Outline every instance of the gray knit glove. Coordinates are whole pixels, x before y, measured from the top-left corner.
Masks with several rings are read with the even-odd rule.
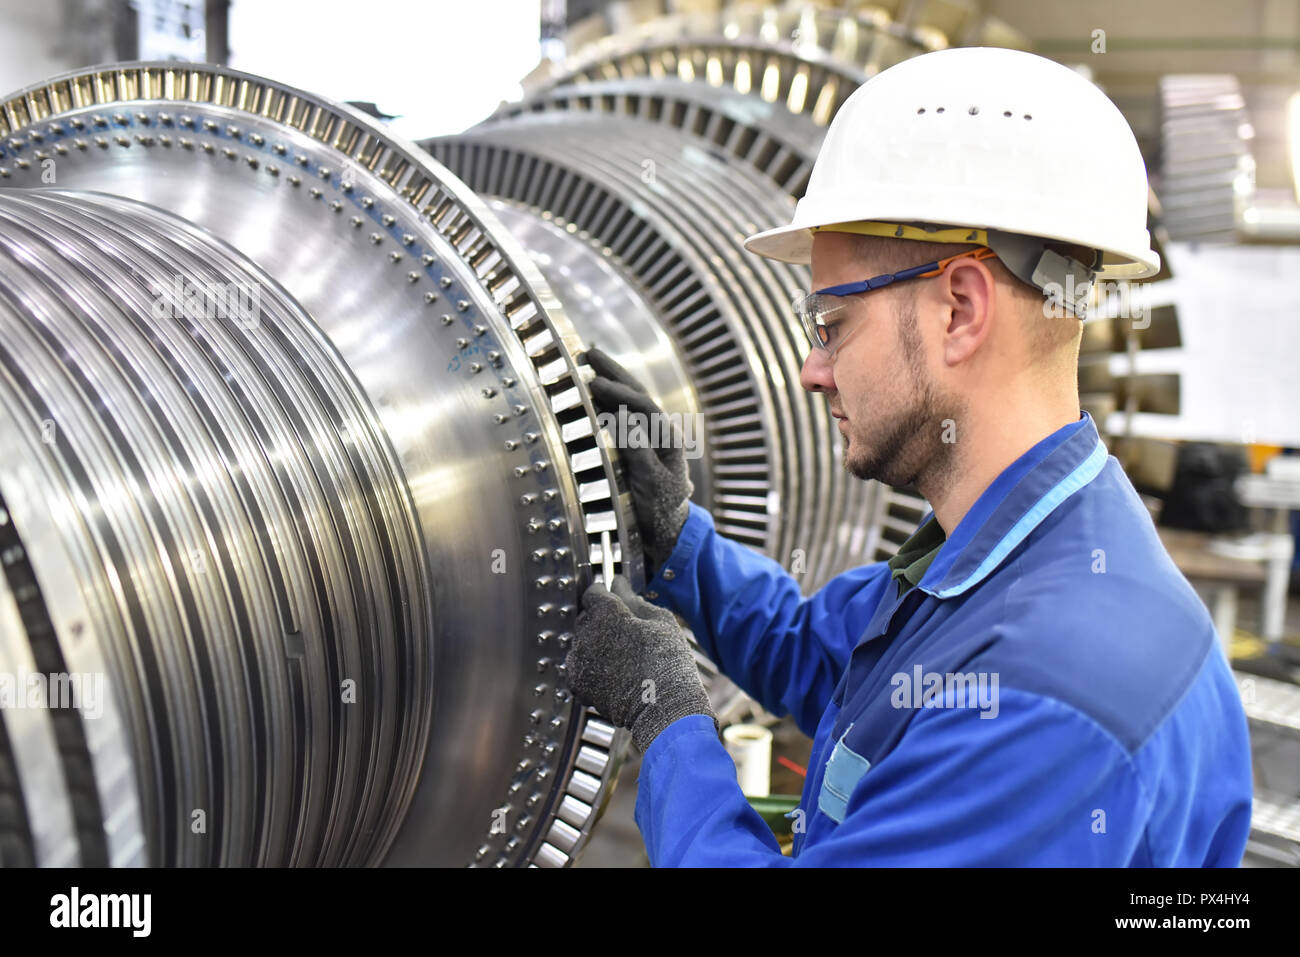
[[[571,691],[580,702],[593,707],[615,725],[631,730],[633,742],[643,755],[658,734],[680,718],[695,714],[709,715],[718,731],[718,719],[712,710],[688,642],[672,613],[637,596],[624,576],[614,576],[612,592],[602,584],[592,584],[582,596],[583,612],[577,617],[574,640],[566,660],[565,670]]]
[[[670,446],[665,448],[634,447],[618,448],[627,475],[644,549],[657,567],[670,556],[689,513],[689,499],[694,490],[688,474],[684,449],[680,434],[674,425]],[[663,412],[650,397],[646,389],[620,365],[597,347],[586,352],[587,361],[598,375],[588,383],[594,403],[601,412],[619,415],[621,435],[629,435],[628,413],[640,413],[645,416],[662,416]]]

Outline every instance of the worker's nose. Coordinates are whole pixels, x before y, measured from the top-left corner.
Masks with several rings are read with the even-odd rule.
[[[801,368],[800,383],[805,390],[811,392],[835,392],[835,383],[833,373],[833,365],[821,350],[814,348],[810,350]]]

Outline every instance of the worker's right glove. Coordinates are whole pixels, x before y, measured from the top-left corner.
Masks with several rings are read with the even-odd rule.
[[[694,489],[688,475],[684,449],[680,434],[673,425],[668,447],[646,448],[649,437],[618,450],[627,474],[645,552],[657,567],[669,557],[689,513],[689,498]],[[588,363],[598,375],[589,382],[589,389],[598,410],[619,416],[619,434],[625,436],[630,434],[629,412],[662,418],[663,412],[650,397],[646,389],[618,363],[594,346],[586,354]],[[653,430],[662,436],[667,430]]]
[[[589,586],[582,596],[583,609],[575,623],[575,638],[564,664],[570,688],[580,703],[590,705],[616,725],[630,730],[636,747],[643,755],[657,736],[670,725],[683,717],[699,714],[712,718],[716,733],[719,723],[707,697],[687,638],[671,612],[636,596],[625,576],[615,576],[610,591],[602,583]]]

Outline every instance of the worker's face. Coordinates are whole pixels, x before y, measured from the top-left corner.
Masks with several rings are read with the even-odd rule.
[[[845,466],[856,478],[878,480],[894,486],[908,486],[950,448],[942,446],[943,420],[955,416],[956,403],[939,388],[931,374],[924,325],[916,311],[926,307],[919,295],[916,308],[909,306],[916,288],[846,297],[841,338],[845,343],[832,358],[811,347],[799,380],[807,391],[825,393],[843,440]],[[883,271],[859,260],[851,235],[821,232],[814,237],[811,267],[813,289],[864,279]]]

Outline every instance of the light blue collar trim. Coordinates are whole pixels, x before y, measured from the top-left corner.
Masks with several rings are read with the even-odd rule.
[[[972,573],[959,583],[932,594],[940,598],[947,598],[961,593],[984,578],[1054,510],[1071,495],[1082,488],[1098,476],[1107,462],[1109,455],[1106,447],[1099,439],[1093,450],[1084,461],[1042,496],[1037,503],[1015,523]]]

